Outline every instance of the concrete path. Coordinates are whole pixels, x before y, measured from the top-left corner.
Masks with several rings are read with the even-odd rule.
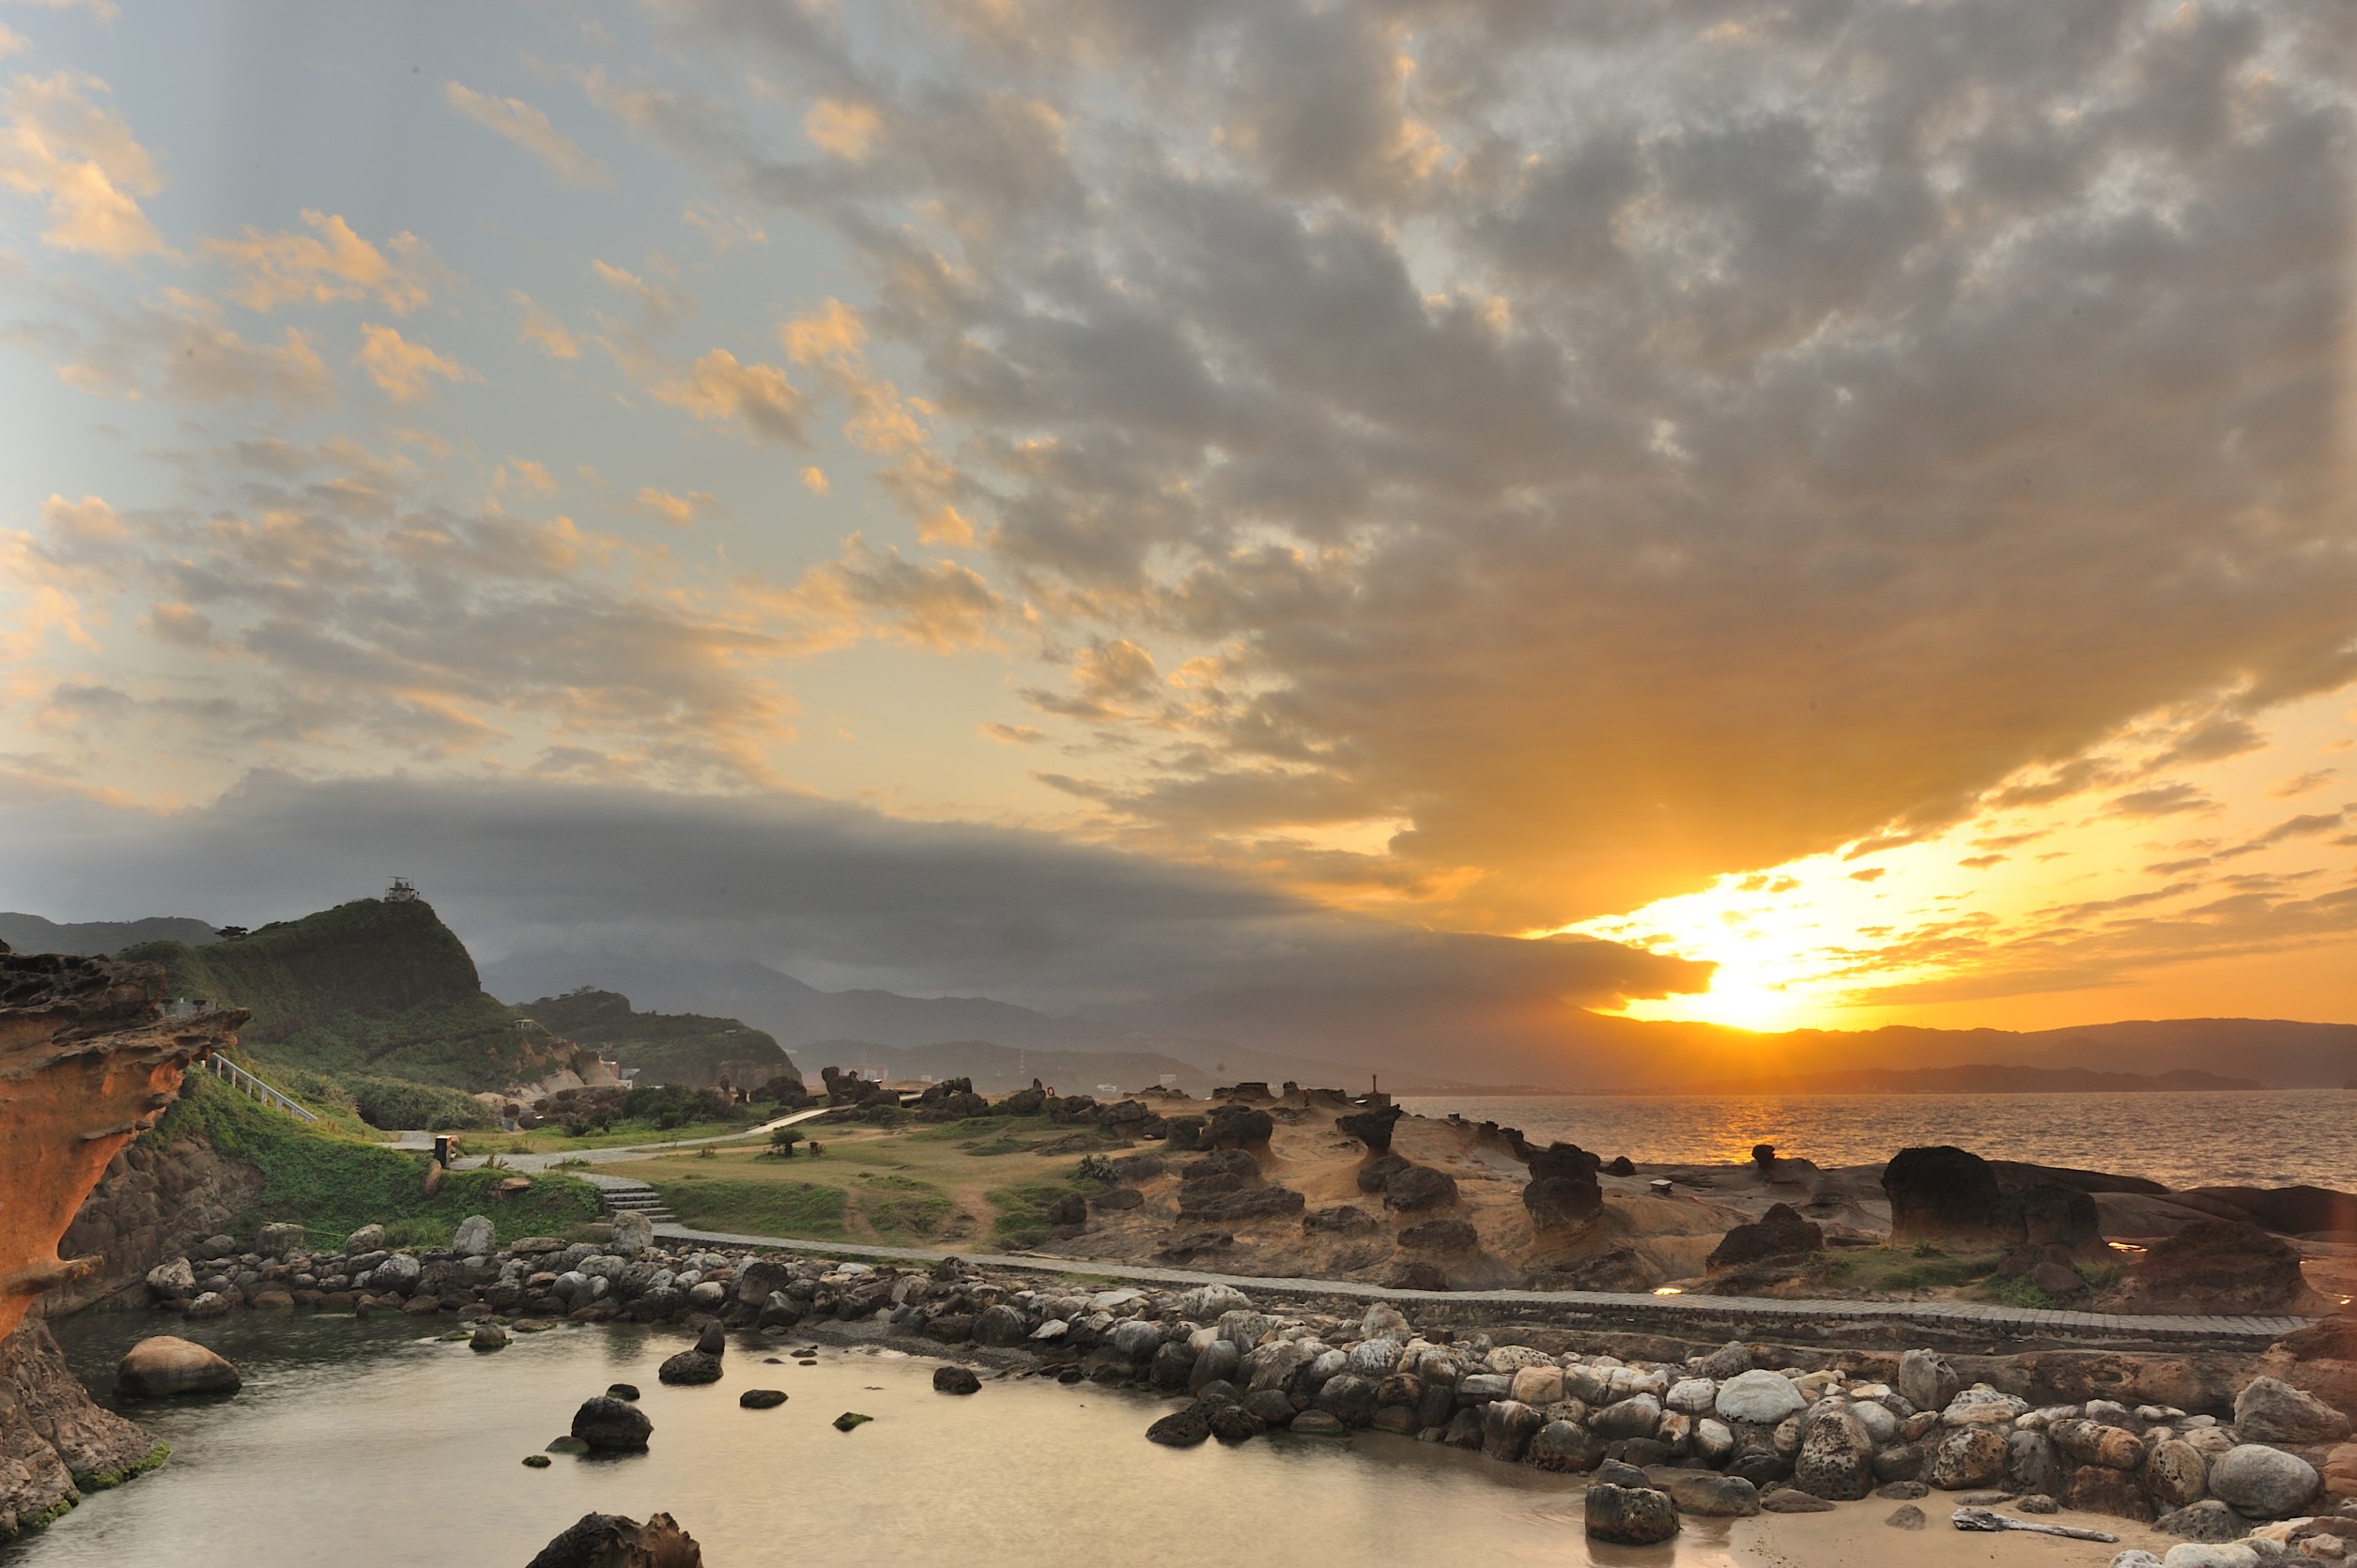
[[[755,1127],[714,1136],[621,1146],[540,1153],[515,1153],[499,1155],[502,1167],[522,1174],[544,1173],[564,1162],[580,1161],[594,1165],[628,1161],[670,1150],[763,1138],[773,1130],[807,1121],[824,1114],[829,1107],[820,1106],[778,1117]],[[404,1130],[391,1146],[407,1152],[431,1152],[435,1133]],[[490,1157],[463,1154],[450,1168],[462,1171],[483,1167]],[[463,1150],[467,1134],[456,1133]]]
[[[2301,1317],[2122,1315],[1945,1301],[1804,1300],[1753,1298],[1526,1289],[1421,1291],[1350,1281],[1243,1276],[1038,1253],[1000,1254],[755,1236],[657,1224],[657,1240],[721,1246],[754,1247],[926,1265],[952,1255],[987,1268],[1105,1278],[1164,1285],[1225,1284],[1254,1294],[1456,1306],[1475,1305],[1546,1309],[1564,1324],[1590,1319],[1617,1328],[1690,1334],[1714,1324],[1755,1335],[1795,1324],[1913,1324],[1999,1339],[2022,1339],[2155,1343],[2207,1348],[2259,1349],[2311,1321]]]

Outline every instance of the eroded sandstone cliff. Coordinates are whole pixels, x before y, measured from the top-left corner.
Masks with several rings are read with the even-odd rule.
[[[60,1259],[56,1246],[111,1161],[170,1105],[189,1064],[234,1039],[243,1010],[206,1007],[185,1017],[166,1017],[164,974],[159,966],[58,955],[14,955],[0,945],[0,1178],[7,1199],[0,1203],[0,1536],[47,1519],[74,1500],[83,1486],[110,1483],[151,1461],[155,1446],[135,1424],[98,1408],[67,1369],[44,1324],[26,1315],[42,1294],[100,1272],[102,1256]]]

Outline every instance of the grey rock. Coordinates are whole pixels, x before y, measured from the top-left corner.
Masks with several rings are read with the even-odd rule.
[[[1955,1398],[1961,1387],[1961,1380],[1951,1366],[1931,1350],[1917,1349],[1903,1354],[1898,1371],[1892,1381],[1897,1392],[1918,1410],[1942,1410]]]
[[[1593,1469],[1603,1460],[1607,1446],[1605,1440],[1579,1424],[1563,1419],[1547,1422],[1527,1442],[1523,1462],[1537,1468],[1561,1472],[1579,1472]]]
[[[1853,1500],[1866,1497],[1876,1483],[1872,1466],[1875,1448],[1864,1426],[1851,1413],[1828,1410],[1811,1422],[1795,1460],[1795,1484],[1812,1495],[1833,1500]]]
[[[1667,1494],[1651,1488],[1628,1487],[1598,1483],[1588,1487],[1585,1502],[1585,1531],[1591,1538],[1617,1545],[1650,1545],[1674,1539],[1679,1530],[1678,1511]]]
[[[489,1256],[495,1248],[495,1234],[492,1222],[487,1216],[474,1215],[464,1219],[455,1229],[450,1248],[454,1256],[462,1258]]]
[[[1806,1407],[1808,1402],[1790,1379],[1774,1371],[1753,1370],[1732,1376],[1719,1386],[1716,1403],[1716,1413],[1724,1421],[1774,1426]]]
[[[1596,1435],[1610,1440],[1654,1437],[1659,1426],[1662,1413],[1658,1401],[1652,1394],[1640,1394],[1605,1407],[1592,1415],[1588,1424]]]
[[[571,1425],[571,1434],[593,1452],[627,1452],[646,1450],[652,1431],[652,1421],[633,1404],[601,1395],[584,1402],[578,1409]]]
[[[2236,1397],[2233,1425],[2243,1441],[2301,1446],[2334,1443],[2349,1436],[2352,1424],[2349,1417],[2316,1397],[2276,1378],[2264,1376],[2256,1379]]]
[[[2272,1519],[2291,1516],[2310,1501],[2320,1488],[2321,1479],[2313,1467],[2297,1455],[2262,1445],[2242,1442],[2211,1463],[2208,1483],[2212,1494],[2248,1516]]]
[[[2222,1543],[2239,1539],[2249,1531],[2247,1523],[2222,1500],[2209,1499],[2163,1514],[2153,1524],[2157,1530],[2184,1540],[2201,1543]]]
[[[1547,1424],[1544,1415],[1528,1406],[1513,1400],[1501,1400],[1481,1407],[1482,1450],[1485,1456],[1505,1462],[1520,1462],[1525,1456],[1530,1440]]]
[[[1887,1526],[1907,1530],[1920,1530],[1926,1528],[1927,1516],[1921,1508],[1913,1503],[1906,1503],[1891,1513],[1884,1521]]]
[[[612,1220],[609,1244],[616,1252],[628,1256],[641,1255],[654,1247],[654,1227],[652,1219],[642,1213],[625,1210],[616,1213]]]
[[[1739,1478],[1701,1471],[1672,1473],[1664,1481],[1663,1488],[1682,1514],[1714,1517],[1740,1517],[1758,1514],[1761,1510],[1758,1491],[1750,1482]]]

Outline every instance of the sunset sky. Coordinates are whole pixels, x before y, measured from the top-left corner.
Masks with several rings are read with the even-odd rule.
[[[2064,1023],[2164,1015],[2357,1019],[2357,350],[2351,329],[2357,10],[2346,2],[1671,0],[717,0],[424,5],[0,0],[0,905],[69,918],[290,915],[418,865],[476,900],[612,853],[620,821],[758,860],[784,841],[887,844],[912,907],[994,854],[1009,930],[1107,928],[1163,902],[1210,921],[1304,911],[1341,929],[1596,937],[1717,968],[1602,954],[1579,1001],[1753,1027]],[[1040,935],[926,961],[881,949],[824,956],[836,978],[1055,996]],[[255,873],[272,823],[304,845],[370,844],[355,886]],[[768,930],[821,861],[780,859],[732,928]],[[459,821],[506,823],[515,859],[453,850]],[[1120,915],[1035,868],[1084,868]],[[516,905],[504,940],[565,915]],[[655,897],[659,862],[612,898]]]

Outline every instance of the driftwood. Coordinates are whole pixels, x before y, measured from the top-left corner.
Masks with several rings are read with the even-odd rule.
[[[1957,1530],[1994,1532],[2011,1530],[2029,1532],[2106,1544],[2117,1544],[2118,1537],[2106,1532],[2022,1519],[1978,1508],[1959,1508],[1952,1514],[1951,1522]]]

